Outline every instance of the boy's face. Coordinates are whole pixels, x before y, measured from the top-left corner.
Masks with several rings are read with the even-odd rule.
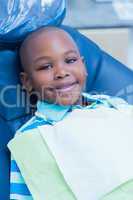
[[[58,31],[52,32],[47,33],[47,32],[39,34],[34,37],[29,41],[25,52],[26,56],[24,61],[27,65],[26,68],[26,72],[22,74],[22,80],[26,87],[31,87],[39,94],[37,94],[41,100],[44,100],[50,103],[54,103],[62,105],[70,105],[74,104],[79,100],[82,90],[84,86],[86,75],[86,70],[84,64],[77,48],[75,44],[71,38],[63,31]]]

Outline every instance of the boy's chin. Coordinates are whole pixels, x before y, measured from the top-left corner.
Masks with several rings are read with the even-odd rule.
[[[77,97],[75,98],[61,98],[57,99],[56,104],[65,106],[70,105],[80,104],[79,103],[79,99],[81,98]]]

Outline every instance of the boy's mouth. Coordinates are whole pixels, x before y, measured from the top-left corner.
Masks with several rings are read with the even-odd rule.
[[[59,85],[55,87],[55,90],[58,92],[68,92],[72,90],[73,88],[74,90],[74,87],[78,85],[78,83],[76,80],[75,82],[69,83],[64,83]]]

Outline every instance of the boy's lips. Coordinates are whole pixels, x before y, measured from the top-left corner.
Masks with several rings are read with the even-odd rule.
[[[67,92],[71,91],[74,87],[78,85],[78,83],[76,80],[75,82],[67,83],[63,83],[59,85],[56,86],[55,89],[57,92]]]

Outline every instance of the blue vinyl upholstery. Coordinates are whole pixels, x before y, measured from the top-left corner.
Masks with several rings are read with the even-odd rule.
[[[61,24],[61,23],[64,18],[66,11],[66,7],[65,0],[35,0],[1,0],[0,3],[0,44],[4,44],[6,43],[11,45],[20,41],[29,33],[43,26],[50,25],[50,26],[54,25],[58,25]]]
[[[9,200],[9,176],[10,166],[9,164],[10,156],[6,146],[8,142],[13,136],[15,132],[24,122],[28,120],[31,116],[24,107],[19,105],[15,106],[16,102],[16,97],[17,89],[16,87],[19,83],[19,66],[17,54],[17,51],[7,49],[0,52],[0,114],[0,200]],[[84,57],[86,65],[88,72],[88,77],[86,87],[86,91],[94,93],[102,93],[110,95],[116,95],[122,97],[128,101],[129,103],[133,103],[133,72],[127,68],[122,64],[100,49],[97,45],[87,38],[72,28],[64,26],[60,27],[64,29],[69,32],[76,42],[79,48],[81,53]],[[4,88],[7,88],[7,89],[3,96],[2,92]],[[12,105],[8,107],[5,102]],[[10,88],[6,87],[8,86],[13,86]]]

